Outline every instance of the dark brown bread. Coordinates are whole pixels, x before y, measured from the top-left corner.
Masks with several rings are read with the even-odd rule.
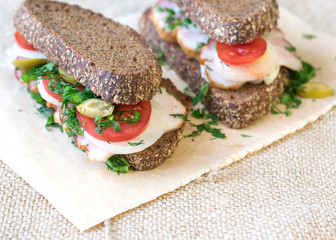
[[[148,148],[138,153],[130,154],[125,156],[128,160],[131,165],[137,170],[149,170],[154,168],[163,163],[167,158],[171,157],[177,146],[180,139],[181,139],[183,130],[185,126],[185,122],[183,122],[183,125],[178,129],[167,133],[162,136],[155,144]],[[191,102],[191,98],[185,95],[179,91],[169,79],[162,79],[160,85],[162,87],[166,88],[168,91],[170,93],[186,107],[185,115],[187,116],[192,106]]]
[[[20,7],[14,17],[14,24],[18,31],[41,52],[85,86],[105,100],[111,101],[117,104],[135,104],[142,100],[150,100],[157,91],[162,73],[156,54],[139,34],[130,28],[106,18],[102,15],[73,5],[58,2],[41,0],[26,0]]]
[[[261,35],[272,30],[276,26],[279,15],[277,0],[173,0],[183,11],[201,30],[215,40],[226,43],[230,45],[250,42]]]
[[[219,116],[221,121],[231,128],[244,128],[256,120],[262,117],[271,110],[271,103],[275,104],[279,102],[285,86],[289,82],[290,74],[286,68],[281,68],[280,72],[276,80],[271,85],[259,84],[255,85],[251,84],[246,84],[237,90],[223,90],[210,85],[210,89],[204,102],[210,113],[214,115]],[[161,49],[165,57],[165,59],[181,78],[187,82],[193,92],[198,93],[200,87],[207,82],[201,77],[200,66],[197,60],[188,56],[176,43],[170,43],[160,38],[153,23],[148,19],[148,11],[143,14],[139,24],[140,33],[157,49]]]

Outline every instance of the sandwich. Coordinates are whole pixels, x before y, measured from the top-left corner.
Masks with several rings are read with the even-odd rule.
[[[178,91],[170,80],[162,78],[162,71],[155,52],[139,34],[130,28],[96,13],[78,6],[54,1],[34,0],[25,0],[14,15],[15,36],[16,42],[14,47],[19,57],[12,63],[16,66],[15,75],[20,82],[27,85],[32,97],[41,104],[40,112],[47,113],[48,119],[46,127],[60,124],[60,129],[66,132],[76,146],[85,152],[89,161],[105,162],[109,169],[119,172],[127,172],[130,167],[139,170],[147,170],[155,168],[172,155],[182,135],[186,117],[191,107],[191,98]]]
[[[250,0],[236,1],[223,0],[219,1],[209,0],[160,0],[152,8],[147,10],[142,16],[139,23],[140,34],[158,50],[162,50],[165,60],[180,77],[187,82],[193,92],[198,94],[202,86],[208,85],[209,89],[203,103],[211,114],[218,117],[228,127],[237,129],[246,127],[269,112],[275,104],[279,103],[286,86],[290,83],[292,71],[299,71],[302,67],[302,63],[296,56],[290,43],[284,37],[284,33],[276,26],[279,15],[277,0],[260,0],[254,1]]]

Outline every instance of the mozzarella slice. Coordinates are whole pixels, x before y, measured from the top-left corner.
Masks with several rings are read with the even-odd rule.
[[[57,100],[57,99],[53,97],[49,94],[48,93],[45,88],[43,83],[42,80],[38,80],[37,83],[37,87],[40,94],[43,99],[52,104],[56,106],[60,106],[63,104]]]
[[[37,59],[48,58],[45,55],[38,51],[27,50],[23,48],[22,48],[15,42],[13,47],[13,51],[15,55],[30,59]]]

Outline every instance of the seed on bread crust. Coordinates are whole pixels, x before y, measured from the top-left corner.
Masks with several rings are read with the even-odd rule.
[[[210,84],[209,92],[203,102],[211,114],[220,117],[220,120],[230,128],[243,128],[251,124],[271,111],[272,103],[279,103],[281,97],[284,91],[284,87],[290,82],[290,74],[287,68],[282,67],[276,80],[271,85],[259,84],[245,84],[237,90],[228,90],[220,89]],[[147,41],[151,42],[154,47],[162,51],[166,60],[171,67],[181,78],[187,82],[193,92],[198,93],[201,86],[208,82],[201,76],[199,61],[190,57],[182,50],[178,44],[174,43],[170,43],[160,38],[155,29],[154,25],[149,19],[146,11],[143,15],[139,23],[139,29],[141,34],[146,37]]]
[[[150,100],[157,91],[162,73],[156,54],[141,36],[133,30],[101,15],[74,5],[54,1],[34,0],[25,0],[14,16],[14,24],[18,31],[41,52],[81,83],[103,99],[118,104],[135,104],[143,100]]]
[[[252,41],[257,37],[272,30],[277,25],[277,21],[279,17],[278,5],[276,0],[211,0],[173,0],[183,11],[201,30],[212,38],[220,42],[223,42],[230,45],[246,43]]]

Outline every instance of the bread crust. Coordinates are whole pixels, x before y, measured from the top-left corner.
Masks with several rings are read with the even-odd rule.
[[[245,84],[237,90],[228,90],[220,89],[210,85],[208,94],[203,102],[211,114],[219,117],[221,121],[229,127],[239,129],[247,126],[266,115],[272,109],[272,103],[278,104],[284,91],[284,87],[290,82],[290,73],[287,68],[282,67],[276,80],[271,85],[259,84]],[[181,78],[187,82],[193,92],[198,94],[199,88],[207,82],[201,77],[200,66],[197,60],[188,56],[179,46],[178,44],[170,43],[160,38],[156,32],[155,27],[149,19],[146,11],[143,15],[139,23],[140,33],[155,47],[163,52],[165,59],[171,67]]]
[[[277,25],[277,21],[279,17],[278,5],[276,0],[220,0],[173,0],[183,11],[201,30],[203,32],[207,34],[213,39],[230,45],[246,43],[252,41],[257,37],[272,30]]]
[[[139,34],[130,28],[106,18],[100,14],[81,8],[77,6],[59,2],[39,0],[26,0],[20,7],[14,17],[14,25],[19,32],[40,51],[77,80],[103,99],[118,104],[135,104],[143,100],[150,100],[158,90],[162,72],[156,54]],[[122,41],[115,40],[122,39]]]

